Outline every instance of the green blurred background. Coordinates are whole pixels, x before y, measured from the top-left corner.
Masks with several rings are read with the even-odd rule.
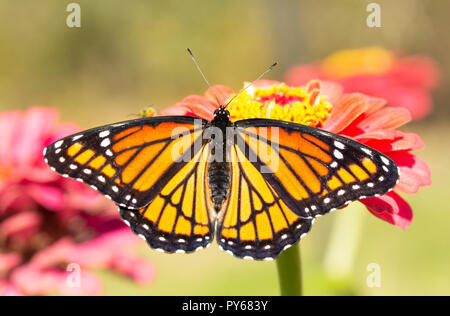
[[[81,28],[67,28],[66,23],[66,6],[72,1],[50,0],[0,1],[0,109],[23,109],[37,104],[59,108],[63,118],[87,127],[125,120],[146,106],[161,109],[193,93],[202,94],[206,88],[184,48],[191,47],[211,82],[227,85],[237,90],[245,80],[252,80],[276,59],[281,65],[268,75],[268,79],[282,79],[282,74],[294,64],[312,62],[323,58],[336,50],[378,45],[408,54],[424,53],[436,59],[443,73],[440,89],[434,94],[435,111],[425,120],[407,125],[407,130],[417,132],[423,137],[427,149],[418,154],[431,165],[434,185],[420,190],[417,195],[407,197],[415,213],[414,223],[404,232],[375,218],[355,203],[343,212],[336,212],[317,221],[310,235],[302,241],[302,252],[305,295],[345,294],[366,295],[450,295],[449,171],[450,149],[448,145],[450,88],[449,84],[450,52],[449,22],[450,2],[442,0],[413,0],[377,1],[382,7],[382,28],[366,27],[366,5],[372,1],[355,0],[287,1],[254,0],[164,1],[78,0],[81,7]],[[218,250],[216,244],[204,251],[190,255],[167,255],[152,251],[143,245],[138,250],[154,263],[157,271],[155,281],[149,287],[140,287],[128,280],[106,271],[98,271],[105,283],[105,294],[196,295],[278,295],[276,265],[272,262],[250,262],[236,259]],[[381,270],[381,287],[370,288],[366,282],[369,273],[366,269],[370,263],[377,263]],[[337,221],[348,226],[348,235],[335,232]]]

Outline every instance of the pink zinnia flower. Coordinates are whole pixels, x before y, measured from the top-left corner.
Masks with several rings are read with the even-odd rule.
[[[386,107],[386,100],[370,97],[360,93],[342,94],[342,87],[330,82],[322,83],[318,80],[311,81],[305,86],[292,87],[276,81],[261,80],[255,83],[253,87],[240,94],[227,108],[230,112],[232,121],[250,118],[266,118],[277,119],[295,122],[319,128],[351,138],[367,145],[383,153],[395,161],[400,169],[401,175],[395,190],[379,197],[364,198],[360,200],[372,214],[392,224],[404,229],[412,222],[413,214],[410,206],[397,192],[416,193],[421,186],[431,185],[431,172],[427,164],[410,152],[424,148],[419,134],[401,132],[398,128],[410,121],[411,117],[409,111],[403,108]],[[218,105],[209,89],[204,96],[190,95],[180,102],[163,110],[160,115],[187,115],[196,116],[211,120],[214,112]],[[213,88],[223,105],[235,94],[230,88],[223,86],[214,86]]]
[[[151,265],[135,256],[130,248],[140,242],[121,221],[117,213],[115,205],[90,188],[73,180],[66,179],[51,171],[45,163],[42,154],[43,148],[55,141],[77,131],[77,127],[70,124],[57,124],[58,114],[52,109],[35,107],[24,113],[14,111],[0,113],[0,207],[0,295],[41,295],[57,292],[67,295],[93,295],[102,293],[100,280],[86,269],[95,268],[106,268],[115,270],[132,278],[137,282],[147,284],[153,279],[154,271]],[[71,283],[73,278],[79,278],[79,284]]]
[[[392,52],[379,47],[370,47],[359,49],[338,51],[322,61],[307,65],[300,65],[292,68],[286,75],[286,82],[291,85],[302,85],[313,79],[329,80],[340,84],[344,89],[344,93],[357,92],[364,93],[368,95],[385,99],[390,106],[408,109],[414,119],[420,119],[428,115],[432,108],[432,99],[430,94],[437,86],[439,79],[439,71],[434,61],[430,58],[423,56],[412,56],[400,57]]]

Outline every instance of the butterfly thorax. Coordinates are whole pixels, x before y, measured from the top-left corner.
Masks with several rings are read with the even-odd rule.
[[[208,166],[208,182],[210,198],[214,205],[216,212],[219,212],[229,193],[231,177],[229,160],[226,155],[228,151],[226,142],[227,138],[227,127],[230,127],[232,124],[229,119],[229,112],[224,109],[218,109],[215,113],[213,121],[211,121],[211,125],[217,129],[216,133],[212,133],[210,141],[210,162]],[[220,131],[221,136],[217,136],[217,132]],[[221,153],[216,152],[221,150]]]
[[[225,136],[226,128],[227,127],[228,127],[232,125],[232,124],[229,118],[230,114],[229,111],[221,107],[214,112],[214,118],[211,122],[212,126],[218,127],[218,128],[222,129],[222,130]]]

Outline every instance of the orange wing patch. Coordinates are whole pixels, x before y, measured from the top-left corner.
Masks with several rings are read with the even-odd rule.
[[[75,161],[78,163],[83,165],[87,163],[86,162],[90,161],[90,160],[95,154],[94,150],[88,149],[81,154],[76,157]],[[74,151],[69,148],[68,153],[71,156],[75,155],[80,149],[81,151],[81,146],[79,149]]]
[[[375,164],[368,158],[364,158],[362,161],[362,165],[372,174],[376,173],[377,169]]]
[[[342,168],[340,168],[337,172],[337,173],[342,180],[347,184],[355,182],[356,180],[346,169]]]
[[[333,176],[327,183],[328,186],[330,190],[334,190],[342,186],[342,182],[335,176]]]
[[[131,128],[132,131],[124,134],[120,140],[112,146],[114,152],[120,153],[116,158],[116,163],[124,167],[120,180],[124,185],[131,184],[133,189],[141,191],[146,191],[150,189],[174,161],[179,161],[182,155],[191,148],[194,142],[201,134],[201,130],[193,133],[193,128],[189,129],[187,125],[177,125],[173,123],[163,123],[155,127],[145,126],[139,130]],[[170,139],[176,130],[179,131],[175,140],[168,142],[158,142],[154,140],[154,134],[158,133],[163,139]]]
[[[73,156],[77,154],[83,147],[83,145],[79,143],[75,143],[68,148],[67,153],[69,156]]]
[[[361,181],[363,181],[369,178],[369,174],[366,173],[361,167],[356,164],[351,164],[349,167],[349,168],[354,175]]]
[[[103,155],[99,155],[89,163],[89,166],[96,170],[105,165],[106,159]]]

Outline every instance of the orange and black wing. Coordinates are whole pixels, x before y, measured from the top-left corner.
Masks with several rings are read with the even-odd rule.
[[[105,126],[89,130],[61,139],[44,149],[44,158],[51,168],[64,176],[74,178],[91,186],[121,206],[134,209],[142,209],[153,200],[172,177],[202,149],[202,136],[203,127],[206,121],[190,117],[153,117],[129,121]]]
[[[367,197],[385,194],[393,188],[398,181],[399,173],[398,168],[394,162],[386,156],[373,149],[353,140],[318,129],[294,123],[276,120],[258,119],[236,121],[236,143],[262,174],[264,178],[274,189],[281,199],[294,212],[301,217],[310,218],[320,216],[330,211],[341,207],[355,200]]]
[[[260,172],[248,159],[238,145],[232,145],[230,151],[231,173],[231,186],[228,198],[219,214],[218,219],[217,241],[221,249],[231,254],[244,259],[271,260],[279,256],[282,251],[294,244],[310,230],[313,220],[301,218],[292,211],[280,197],[268,181],[264,178]]]
[[[131,228],[134,232],[147,241],[150,246],[157,250],[171,253],[175,252],[180,253],[196,251],[208,246],[213,239],[213,235],[215,218],[210,217],[215,213],[211,213],[206,201],[207,193],[205,186],[206,172],[206,165],[209,145],[206,145],[191,161],[186,164],[175,174],[151,203],[144,208],[137,210],[128,209],[120,206],[121,217]]]

